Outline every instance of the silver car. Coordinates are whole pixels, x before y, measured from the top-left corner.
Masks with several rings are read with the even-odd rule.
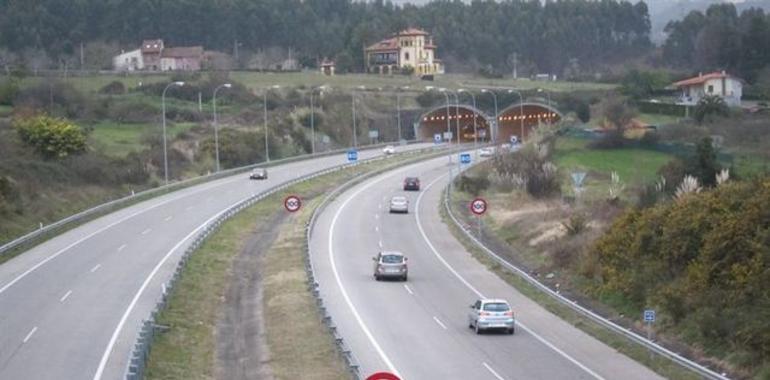
[[[408,209],[409,201],[406,197],[402,196],[395,196],[391,198],[389,212],[392,213],[409,213]]]
[[[509,334],[514,334],[515,330],[515,321],[513,312],[507,301],[502,299],[480,299],[470,306],[471,310],[468,315],[468,319],[469,327],[474,329],[478,335],[483,331],[497,329],[506,331]]]
[[[407,258],[402,253],[393,251],[379,252],[378,255],[373,258],[374,264],[374,278],[378,281],[384,278],[397,278],[406,281],[408,276]]]
[[[257,180],[266,180],[268,177],[267,169],[263,168],[255,168],[251,173],[249,177],[250,179]]]

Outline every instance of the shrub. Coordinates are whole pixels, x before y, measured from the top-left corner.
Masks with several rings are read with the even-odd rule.
[[[86,149],[86,133],[78,126],[63,119],[54,118],[43,115],[29,118],[14,120],[14,127],[17,131],[22,141],[33,148],[46,159],[63,158],[74,154],[83,153]]]
[[[540,198],[552,196],[560,193],[561,188],[557,168],[547,158],[549,149],[530,146],[526,146],[521,149],[511,154],[503,155],[496,157],[493,161],[493,165],[496,175],[505,177],[509,176],[524,184],[524,187],[529,194],[535,197]]]
[[[47,109],[49,114],[63,114],[65,117],[74,119],[82,116],[87,108],[87,100],[84,95],[69,83],[55,82],[53,81],[22,89],[14,100],[14,106],[39,110]]]
[[[489,188],[490,182],[485,176],[473,177],[467,176],[463,174],[457,180],[456,186],[462,191],[472,195],[477,196]]]
[[[578,212],[579,213],[574,213],[569,217],[567,221],[562,222],[562,226],[566,229],[568,235],[573,236],[577,235],[584,231],[588,228],[588,221],[587,217],[583,214]]]
[[[719,116],[725,117],[729,115],[729,109],[724,100],[724,99],[716,95],[707,95],[699,100],[695,108],[694,115],[694,119],[699,123],[712,120],[714,117]]]
[[[126,93],[126,87],[122,82],[118,81],[113,81],[108,84],[102,87],[99,91],[99,93],[109,95],[121,95]]]
[[[20,90],[17,80],[13,79],[7,79],[0,82],[0,105],[12,105],[14,97],[16,97]]]

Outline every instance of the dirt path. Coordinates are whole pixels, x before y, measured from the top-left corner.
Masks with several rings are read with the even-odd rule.
[[[270,380],[274,379],[270,366],[270,353],[268,348],[262,307],[263,303],[262,268],[263,254],[271,247],[279,233],[286,214],[278,211],[267,223],[260,224],[251,235],[244,248],[234,260],[229,279],[230,283],[224,297],[221,314],[215,330],[216,347],[215,378],[226,380]]]

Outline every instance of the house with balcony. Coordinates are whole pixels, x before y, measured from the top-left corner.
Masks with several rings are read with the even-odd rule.
[[[368,73],[385,74],[391,74],[407,72],[412,72],[416,75],[423,75],[444,74],[444,68],[441,61],[436,56],[437,47],[428,33],[423,30],[415,28],[408,28],[387,39],[385,39],[370,46],[365,49],[365,57],[366,69]]]
[[[737,77],[722,71],[703,74],[702,73],[695,77],[686,79],[673,83],[670,87],[676,88],[680,91],[677,104],[684,105],[696,105],[704,96],[715,95],[721,97],[725,101],[727,105],[736,107],[741,105],[742,89],[744,81]]]

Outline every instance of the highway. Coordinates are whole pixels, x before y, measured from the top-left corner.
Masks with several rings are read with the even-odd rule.
[[[448,181],[449,164],[444,157],[387,172],[348,189],[339,196],[319,215],[311,240],[312,260],[324,302],[339,332],[360,364],[361,373],[365,376],[377,371],[391,371],[406,379],[659,379],[658,375],[558,318],[521,294],[475,260],[450,234],[439,216],[441,194]],[[491,334],[476,335],[468,326],[467,315],[470,305],[480,297],[508,299],[516,313],[517,327],[515,335]],[[409,277],[407,282],[373,280],[373,258],[380,249],[401,251],[408,257]],[[388,214],[389,197],[399,194],[410,198],[410,214]],[[419,176],[422,183],[421,192],[404,192],[401,188],[404,176]]]
[[[0,379],[117,379],[122,378],[142,320],[147,317],[162,293],[163,284],[170,278],[180,256],[195,233],[217,214],[235,203],[275,185],[345,162],[347,156],[341,154],[277,166],[269,169],[269,179],[265,181],[250,181],[245,173],[188,188],[131,206],[82,225],[42,244],[0,266]],[[359,152],[359,159],[366,159],[381,154],[380,149]],[[417,144],[398,149],[418,149],[431,145]]]

